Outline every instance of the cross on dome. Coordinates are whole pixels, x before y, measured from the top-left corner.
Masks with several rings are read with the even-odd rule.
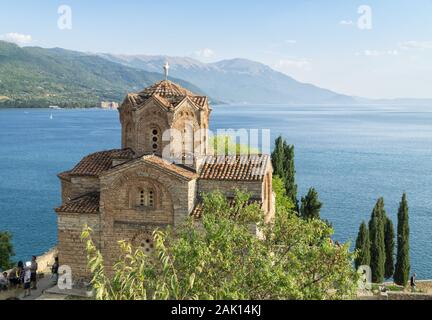
[[[170,66],[168,62],[166,62],[164,66],[163,65],[165,76],[165,80],[168,80],[168,77]]]

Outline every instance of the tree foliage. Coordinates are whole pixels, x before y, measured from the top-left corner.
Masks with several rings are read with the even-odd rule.
[[[320,212],[322,205],[322,204],[319,200],[317,191],[313,188],[311,188],[306,196],[301,198],[301,203],[300,214],[302,218],[307,219],[320,219]]]
[[[370,253],[371,247],[368,227],[367,226],[365,222],[362,222],[362,223],[359,230],[356,242],[355,251],[356,249],[355,268],[357,269],[361,266],[365,265],[369,266],[371,261],[370,257]]]
[[[14,251],[12,243],[12,235],[8,232],[0,232],[0,269],[5,270],[11,268],[13,263],[12,263],[11,259],[14,255]]]
[[[247,154],[245,155],[257,154],[260,152],[258,149],[254,148],[247,144],[241,144],[236,142],[231,136],[225,135],[219,135],[213,136],[209,139],[209,149],[210,154],[221,155],[232,155]]]
[[[294,150],[294,146],[286,144],[288,143],[280,135],[275,141],[275,147],[273,152],[271,156],[274,174],[278,176],[283,180],[286,191],[286,195],[290,198],[292,202],[296,207],[297,213],[298,211],[297,186],[295,179],[295,173]]]
[[[277,195],[275,200],[275,207],[276,211],[280,214],[290,214],[295,213],[295,204],[293,203],[291,198],[286,195],[286,190],[284,185],[284,181],[278,176],[273,176],[272,182],[273,192]]]
[[[388,279],[392,277],[393,277],[395,268],[394,261],[394,257],[395,243],[394,241],[395,235],[393,223],[387,216],[385,224],[385,250],[386,254],[385,265],[385,278]]]
[[[139,90],[144,86],[150,85],[162,79],[159,74],[139,70],[118,64],[99,57],[78,52],[60,49],[47,49],[32,47],[20,47],[11,43],[0,41],[0,107],[23,107],[27,108],[44,107],[55,105],[67,108],[86,107],[96,107],[100,101],[122,101],[127,92]],[[177,79],[175,81],[193,92],[202,93],[197,87],[185,81]]]
[[[386,215],[384,207],[384,198],[379,198],[372,212],[371,219],[369,223],[370,238],[371,244],[371,264],[370,266],[372,270],[372,282],[379,283],[383,282],[385,274],[385,262],[386,258],[385,243],[385,227]]]
[[[397,284],[405,286],[407,285],[409,278],[410,271],[409,236],[410,231],[409,228],[409,211],[407,197],[404,192],[399,208],[398,213],[397,240],[397,259],[395,269],[394,279]]]
[[[352,255],[349,251],[349,245],[334,245],[330,238],[332,231],[326,224],[319,220],[308,221],[300,218],[295,214],[287,214],[290,209],[279,206],[273,224],[264,224],[262,212],[258,204],[250,204],[248,195],[237,191],[235,206],[230,205],[225,197],[220,192],[203,195],[203,215],[200,221],[189,220],[184,225],[173,230],[155,230],[154,235],[155,248],[154,252],[146,256],[141,248],[134,248],[126,242],[120,242],[122,257],[114,267],[114,275],[108,276],[105,271],[102,257],[89,237],[91,232],[88,228],[83,233],[83,238],[87,240],[87,247],[89,258],[89,266],[93,274],[92,283],[98,299],[291,299],[335,299],[350,298],[354,293],[356,282],[356,274],[352,268]],[[250,231],[258,225],[260,237]]]

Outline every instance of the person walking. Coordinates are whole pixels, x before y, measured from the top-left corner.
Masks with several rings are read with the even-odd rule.
[[[55,284],[57,285],[58,281],[59,262],[58,257],[55,257],[55,261],[51,268],[52,275],[52,279]]]
[[[32,285],[31,289],[36,290],[37,288],[37,275],[38,265],[36,261],[37,257],[36,256],[32,256],[32,259],[30,267],[31,275],[31,283]]]
[[[21,288],[24,282],[24,277],[25,273],[24,264],[22,261],[19,261],[17,265],[17,269],[16,272],[18,287]]]
[[[31,263],[27,263],[25,268],[24,271],[24,297],[30,296],[31,294],[31,273],[32,275],[31,268]]]
[[[414,273],[411,278],[410,280],[411,290],[412,292],[416,292],[416,277],[417,277],[416,273]]]

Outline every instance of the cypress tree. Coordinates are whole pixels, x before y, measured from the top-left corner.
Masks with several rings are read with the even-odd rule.
[[[410,268],[409,241],[409,210],[408,206],[407,197],[404,192],[400,206],[398,212],[397,239],[397,258],[394,277],[395,283],[399,285],[406,286],[409,280]]]
[[[385,261],[386,257],[385,246],[385,223],[384,198],[379,198],[373,210],[371,218],[369,225],[371,248],[371,262],[370,266],[372,270],[372,282],[379,283],[383,282],[385,274]]]
[[[286,192],[286,194],[292,201],[296,206],[296,211],[298,212],[297,185],[295,181],[295,177],[294,146],[288,145],[286,141],[280,135],[275,141],[275,148],[271,156],[273,168],[273,173],[281,178],[283,181]]]
[[[356,242],[356,246],[355,247],[357,254],[355,261],[355,268],[357,269],[361,266],[365,265],[370,266],[371,259],[370,258],[370,242],[369,231],[367,226],[365,222],[363,222],[360,226]]]
[[[285,163],[286,167],[285,168],[286,174],[285,187],[287,191],[287,195],[293,202],[297,207],[297,212],[298,210],[297,185],[295,181],[295,167],[294,156],[295,158],[294,146],[285,144]]]
[[[385,228],[385,249],[386,253],[385,268],[385,278],[391,278],[394,274],[395,269],[394,264],[394,256],[395,244],[394,240],[395,234],[392,220],[388,218],[386,219]]]
[[[279,136],[275,141],[275,147],[272,153],[271,157],[273,169],[273,174],[279,176],[284,182],[285,184],[286,177],[286,173],[284,163],[285,157],[284,142],[281,136]]]
[[[310,188],[308,194],[304,197],[301,198],[301,206],[300,213],[302,218],[307,219],[320,219],[320,210],[322,206],[322,204],[319,200],[317,191],[313,188]]]

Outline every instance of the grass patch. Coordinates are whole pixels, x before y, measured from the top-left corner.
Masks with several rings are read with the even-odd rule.
[[[404,291],[404,288],[400,286],[396,285],[390,285],[385,287],[390,291],[396,292],[400,292]]]

